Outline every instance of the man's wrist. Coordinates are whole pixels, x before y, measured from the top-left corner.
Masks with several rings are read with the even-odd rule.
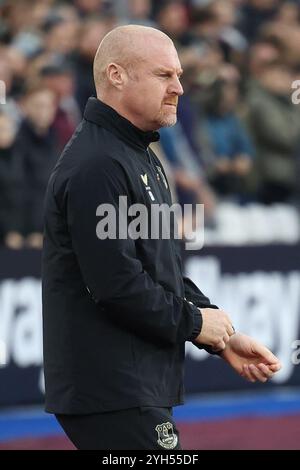
[[[189,304],[191,309],[192,309],[193,317],[194,324],[192,333],[190,338],[189,339],[190,341],[194,341],[199,335],[201,331],[203,319],[202,318],[202,314],[199,308],[194,305],[191,301],[189,301],[185,298],[183,299]]]

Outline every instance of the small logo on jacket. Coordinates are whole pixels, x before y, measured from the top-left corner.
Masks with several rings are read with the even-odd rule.
[[[148,176],[146,172],[144,175],[140,175],[142,180],[145,185],[145,187],[150,198],[152,202],[155,201],[155,198],[153,194],[150,186],[148,186]]]
[[[148,186],[148,176],[146,172],[144,175],[141,175],[141,178],[145,185]]]
[[[156,430],[158,435],[158,439],[157,441],[160,446],[166,449],[174,449],[176,446],[178,442],[178,438],[173,429],[173,424],[169,422],[167,422],[156,426],[155,430]]]
[[[159,176],[162,180],[167,190],[168,188],[168,184],[165,176],[161,168],[161,167],[156,165],[156,167],[158,171],[158,178]]]

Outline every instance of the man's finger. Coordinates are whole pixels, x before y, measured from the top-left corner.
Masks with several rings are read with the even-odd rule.
[[[251,382],[255,382],[256,380],[252,375],[248,367],[248,365],[244,364],[243,367],[243,374],[244,378],[245,378],[249,381]]]
[[[226,331],[229,336],[232,336],[235,332],[235,330],[232,324],[230,323],[228,323],[226,327]]]
[[[277,357],[267,348],[265,346],[261,345],[258,343],[256,343],[256,351],[254,351],[266,360],[264,361],[271,365],[272,364],[276,364],[279,362]]]
[[[269,380],[274,374],[274,372],[266,365],[262,363],[261,363],[257,365],[257,367]]]
[[[270,369],[274,372],[276,372],[280,370],[281,368],[282,367],[280,362],[278,360],[276,364],[270,364],[268,365],[269,369]]]
[[[226,332],[223,337],[223,341],[226,345],[229,341],[230,337]]]
[[[265,382],[269,379],[268,378],[266,375],[265,377],[265,373],[259,370],[254,364],[250,364],[249,367],[250,372],[254,378],[255,378],[261,382]]]

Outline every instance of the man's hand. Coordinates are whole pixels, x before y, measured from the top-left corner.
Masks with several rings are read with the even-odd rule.
[[[218,309],[206,308],[199,309],[202,315],[202,327],[201,332],[198,336],[194,341],[195,343],[211,346],[217,351],[224,349],[230,338],[230,336],[234,334],[234,329],[229,318],[227,314],[221,310]]]
[[[265,382],[272,377],[275,373],[281,369],[281,364],[277,357],[268,349],[260,343],[256,341],[252,338],[242,333],[237,333],[232,336],[220,356],[234,368],[239,375],[252,382],[260,381],[261,382]]]

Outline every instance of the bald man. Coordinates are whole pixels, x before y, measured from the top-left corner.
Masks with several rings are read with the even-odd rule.
[[[267,381],[280,367],[279,361],[270,351],[247,336],[235,332],[227,314],[210,303],[209,299],[188,279],[183,277],[178,241],[171,226],[171,237],[153,236],[147,229],[153,222],[148,216],[155,205],[172,205],[167,178],[160,162],[148,145],[159,139],[158,128],[175,124],[178,99],[183,92],[180,82],[181,66],[172,41],[163,33],[152,28],[131,25],[116,28],[104,37],[95,56],[94,73],[97,98],[89,98],[82,122],[61,156],[50,178],[45,202],[45,238],[43,254],[43,311],[46,411],[55,414],[66,433],[78,449],[152,449],[167,450],[180,449],[178,432],[172,416],[172,407],[183,403],[183,369],[185,341],[191,341],[198,347],[220,354],[239,374],[252,381]],[[137,204],[146,210],[146,218],[141,220],[140,236],[133,236],[128,229]]]

